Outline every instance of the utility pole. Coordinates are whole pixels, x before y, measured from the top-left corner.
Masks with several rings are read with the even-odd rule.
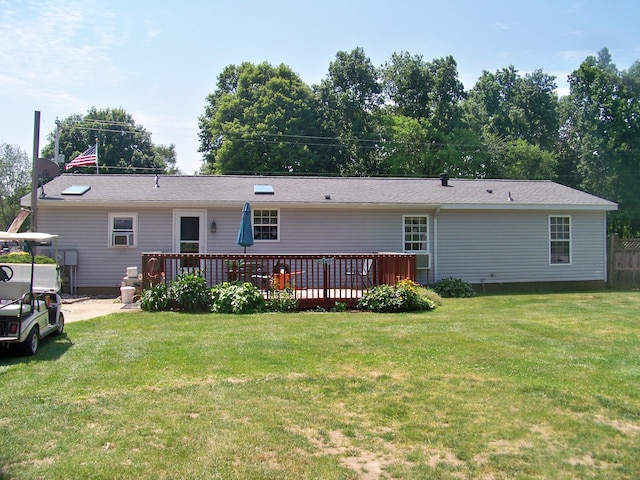
[[[58,164],[62,163],[59,160],[59,139],[61,124],[57,117],[55,121],[56,127],[55,137],[54,148],[54,156],[53,161]]]
[[[37,163],[39,156],[39,144],[40,122],[40,111],[35,111],[34,120],[33,158],[32,169],[31,207],[31,225],[30,230],[33,232],[37,232],[37,206],[38,178]]]

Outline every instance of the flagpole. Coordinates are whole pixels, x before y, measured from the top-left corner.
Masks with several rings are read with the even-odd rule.
[[[96,144],[95,142],[96,148],[95,146],[96,158],[96,174],[99,174],[99,166],[98,147],[98,139],[96,136],[95,140]]]

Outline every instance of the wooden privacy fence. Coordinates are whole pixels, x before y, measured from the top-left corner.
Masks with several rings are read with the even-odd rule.
[[[640,285],[640,238],[621,239],[611,236],[609,244],[610,254],[609,282],[611,287],[635,287]]]
[[[261,290],[267,299],[279,291],[285,289],[298,299],[301,308],[332,307],[339,301],[353,307],[369,287],[382,284],[393,284],[399,279],[416,279],[416,256],[411,254],[389,253],[305,255],[211,254],[143,253],[142,258],[142,275],[143,289],[160,282],[168,283],[186,272],[196,273],[204,277],[209,286],[231,281],[243,281],[252,283]]]

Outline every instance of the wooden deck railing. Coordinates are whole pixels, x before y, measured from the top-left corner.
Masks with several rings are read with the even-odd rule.
[[[277,290],[286,289],[297,298],[302,309],[320,307],[329,308],[342,301],[352,308],[368,288],[382,284],[394,284],[398,278],[416,280],[416,256],[411,254],[389,253],[361,254],[295,255],[219,254],[143,253],[142,258],[142,273],[143,289],[152,284],[172,281],[184,272],[197,273],[205,278],[209,286],[230,281],[243,281],[252,283],[263,292],[267,299]]]

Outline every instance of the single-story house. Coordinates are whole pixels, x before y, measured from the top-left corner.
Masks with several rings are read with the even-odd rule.
[[[559,284],[567,288],[604,286],[607,279],[607,212],[618,209],[616,203],[549,181],[428,178],[365,178],[273,176],[184,176],[63,174],[47,184],[37,200],[37,230],[59,235],[58,247],[67,265],[73,265],[76,289],[89,293],[119,287],[128,267],[141,267],[141,255],[146,252],[242,253],[243,249],[236,243],[243,205],[250,202],[255,240],[249,251],[253,254],[338,254],[384,252],[414,253],[418,255],[418,282],[429,283],[447,277],[461,278],[475,285]],[[30,207],[31,197],[23,197],[22,206]]]

